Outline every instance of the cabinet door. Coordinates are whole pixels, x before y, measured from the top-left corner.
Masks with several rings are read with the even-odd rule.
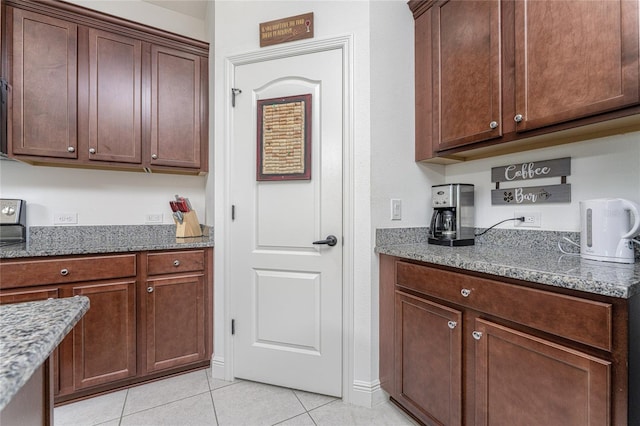
[[[164,47],[153,45],[151,49],[151,166],[157,165],[196,168],[200,168],[201,158],[201,60],[199,56]]]
[[[395,362],[396,366],[396,396],[399,401],[421,420],[427,424],[458,425],[462,424],[462,313],[454,309],[408,295],[400,292],[396,292],[395,312],[396,324],[395,336],[396,340]]]
[[[502,326],[478,318],[475,323],[475,331],[483,334],[476,336],[476,381],[475,390],[476,412],[475,425],[513,425],[517,424],[538,425],[589,426],[610,424],[611,387],[610,382],[611,367],[610,363],[569,348]]]
[[[13,14],[12,72],[13,108],[11,151],[16,154],[65,158],[77,158],[77,130],[76,125],[77,103],[77,25],[65,21],[18,9],[7,8],[8,12]]]
[[[0,291],[0,305],[3,304],[19,303],[45,300],[54,298],[58,298],[58,288],[52,287],[44,287],[42,288],[36,288],[20,290],[14,289]],[[58,394],[60,389],[59,384],[59,351],[58,347],[69,344],[69,336],[67,336],[53,352],[50,359],[50,364],[53,368],[53,391],[54,395]]]
[[[90,309],[73,329],[73,368],[75,389],[80,389],[131,377],[136,375],[136,319],[135,280],[104,283],[89,283],[73,286],[72,294],[87,296],[90,300]]]
[[[205,360],[205,281],[203,275],[192,275],[190,276],[160,278],[147,281],[145,306],[146,318],[147,372],[155,371]]]
[[[479,1],[467,1],[451,0],[434,5],[432,22],[433,70],[433,139],[435,143],[434,150],[439,151],[502,136],[501,113],[501,76],[500,1],[495,0]]]
[[[622,0],[600,1],[566,1],[558,2],[525,0],[515,2],[516,60],[516,114],[522,115],[522,121],[517,124],[517,131],[533,129],[638,103],[638,2]]]
[[[110,161],[123,163],[141,163],[141,70],[142,56],[141,41],[95,29],[89,29],[89,159],[93,161]]]

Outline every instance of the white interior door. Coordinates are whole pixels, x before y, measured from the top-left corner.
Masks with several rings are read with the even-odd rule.
[[[343,112],[342,51],[337,49],[236,66],[234,76],[234,86],[243,92],[235,97],[232,113],[233,138],[231,143],[230,200],[235,209],[230,228],[230,283],[232,316],[235,327],[233,339],[233,369],[235,377],[336,396],[342,396],[342,226]],[[310,180],[257,181],[258,144],[258,101],[311,94]],[[337,245],[313,245],[314,241],[325,240],[330,234],[337,238]]]

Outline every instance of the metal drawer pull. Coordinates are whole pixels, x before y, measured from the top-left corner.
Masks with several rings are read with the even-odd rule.
[[[174,260],[173,264],[176,268],[177,267],[180,265],[180,261],[178,260]]]
[[[65,268],[60,271],[60,274],[63,276],[67,276],[69,274],[69,270]]]
[[[478,331],[474,331],[473,330],[472,335],[475,340],[480,340],[483,334],[483,333]]]
[[[519,123],[523,121],[523,116],[521,114],[517,114],[514,118],[514,121],[517,123]]]
[[[496,129],[498,127],[498,123],[495,121],[491,121],[489,127],[492,129]]]
[[[470,289],[464,289],[464,287],[461,291],[462,296],[464,297],[468,297],[470,295],[471,291]]]
[[[447,324],[450,329],[454,329],[457,325],[457,322],[455,321],[448,321],[448,323]]]
[[[148,293],[152,293],[153,292],[153,288],[154,287],[151,286],[147,287],[147,291]]]

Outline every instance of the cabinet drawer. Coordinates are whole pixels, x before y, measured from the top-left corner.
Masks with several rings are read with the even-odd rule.
[[[396,285],[445,300],[556,335],[609,351],[612,349],[612,305],[580,298],[500,282],[403,262],[396,262]]]
[[[147,260],[148,275],[152,275],[176,273],[184,272],[199,271],[204,269],[204,250],[192,250],[188,251],[178,251],[158,253],[148,253]]]
[[[35,260],[4,261],[0,263],[0,276],[2,276],[2,289],[48,284],[56,284],[136,276],[136,254],[123,254],[121,255],[97,256]]]

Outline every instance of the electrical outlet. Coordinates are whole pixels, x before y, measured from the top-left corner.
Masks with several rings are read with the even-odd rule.
[[[58,225],[77,224],[78,222],[78,214],[74,212],[72,213],[54,213],[54,215],[53,219],[54,225]]]
[[[391,220],[401,220],[402,218],[402,200],[398,199],[391,199]]]
[[[145,224],[162,224],[163,222],[163,214],[161,213],[150,213],[145,215]]]
[[[541,227],[541,212],[514,212],[514,218],[524,217],[524,221],[514,221],[514,227]]]

